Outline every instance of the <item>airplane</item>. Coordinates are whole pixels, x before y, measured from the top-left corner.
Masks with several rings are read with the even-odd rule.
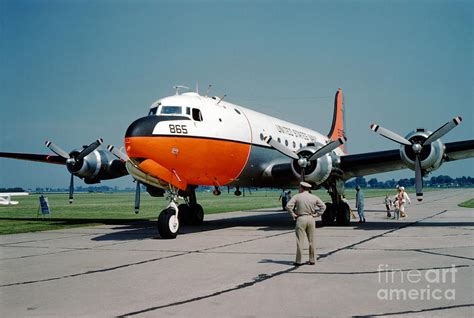
[[[221,186],[236,188],[234,195],[240,195],[240,187],[263,187],[282,188],[297,187],[302,179],[317,188],[326,188],[331,198],[322,217],[323,225],[348,225],[350,221],[350,208],[342,199],[344,184],[349,178],[409,168],[415,171],[417,200],[423,199],[423,176],[437,169],[445,162],[474,157],[474,139],[443,144],[440,138],[462,122],[461,117],[455,117],[433,132],[420,128],[411,132],[404,137],[376,124],[370,126],[373,131],[401,145],[399,149],[358,154],[347,154],[344,147],[347,140],[344,129],[344,106],[342,88],[338,89],[335,95],[333,120],[329,133],[325,135],[313,130],[224,101],[224,97],[210,96],[191,91],[182,92],[185,86],[175,86],[176,94],[153,102],[147,115],[132,122],[125,132],[123,151],[109,144],[107,152],[96,149],[102,144],[102,139],[68,153],[48,140],[45,145],[57,155],[22,154],[0,152],[0,157],[37,161],[65,165],[71,174],[70,191],[70,203],[73,198],[73,176],[81,177],[86,183],[94,183],[130,174],[136,181],[135,212],[139,210],[141,183],[152,197],[163,197],[166,192],[169,205],[158,214],[157,226],[161,237],[167,239],[177,238],[180,224],[196,225],[203,224],[204,212],[196,197],[196,186],[214,186],[214,194],[219,195]],[[183,198],[185,203],[177,205],[179,196]]]
[[[11,200],[11,197],[14,196],[26,196],[30,194],[26,192],[12,192],[10,193],[0,192],[0,206],[7,206],[16,205],[20,202]]]

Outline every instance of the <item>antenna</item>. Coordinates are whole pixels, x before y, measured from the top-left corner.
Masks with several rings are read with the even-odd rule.
[[[199,89],[198,82],[196,82],[196,87],[195,91],[198,95],[199,93]]]
[[[206,94],[205,96],[208,97],[208,92],[209,94],[210,89],[212,86],[212,84],[209,84],[207,89]]]
[[[219,104],[227,95],[226,94],[216,103]]]
[[[176,89],[176,95],[179,95],[179,90],[181,89],[185,89],[190,90],[190,88],[185,86],[179,85],[177,85],[172,88]]]

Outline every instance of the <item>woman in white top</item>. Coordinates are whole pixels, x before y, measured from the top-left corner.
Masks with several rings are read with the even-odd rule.
[[[411,203],[411,201],[408,195],[405,191],[405,188],[402,186],[401,185],[398,189],[399,193],[397,195],[396,199],[398,202],[400,213],[400,217],[406,217],[407,215],[405,211],[405,205],[407,201],[410,205]]]

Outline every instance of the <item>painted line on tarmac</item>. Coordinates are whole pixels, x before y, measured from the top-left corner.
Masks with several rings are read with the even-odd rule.
[[[167,256],[131,263],[121,265],[103,269],[94,270],[73,274],[49,278],[44,279],[21,282],[12,283],[8,284],[0,285],[0,288],[5,287],[24,285],[47,282],[78,277],[81,276],[101,273],[108,272],[121,269],[126,268],[133,266],[141,265],[166,259],[197,253],[207,252],[207,251],[220,248],[237,245],[255,241],[263,239],[272,238],[278,236],[286,235],[294,231],[287,231],[285,232],[267,236],[254,238],[237,242],[220,245],[199,250],[189,251],[183,252],[178,254]]]
[[[422,250],[424,249],[420,249],[418,250],[414,250],[421,253],[431,254],[432,255],[443,256],[453,258],[457,258],[470,260],[474,260],[474,258],[461,256],[454,255],[450,254],[438,253]]]
[[[147,308],[140,310],[119,315],[118,317],[128,317],[150,312],[165,308],[177,306],[186,304],[214,297],[234,291],[250,287],[275,277],[290,273],[301,267],[294,266],[287,269],[269,274],[261,274],[252,280],[227,289],[226,289],[209,294],[193,298],[176,302]],[[371,237],[335,250],[325,254],[317,259],[328,257],[340,251],[353,248],[353,247],[381,237],[386,234],[388,234],[418,223],[442,214],[449,210],[444,210],[435,214],[414,222],[401,224],[401,226]],[[288,233],[294,232],[292,231]]]
[[[291,267],[291,268],[270,274],[261,274],[256,277],[252,280],[227,289],[215,292],[210,294],[189,299],[172,303],[159,306],[152,307],[137,311],[124,314],[116,317],[128,317],[153,311],[158,310],[164,308],[176,306],[181,305],[214,297],[231,292],[250,287],[267,280],[284,274],[290,273],[300,267],[297,266]]]
[[[354,316],[354,318],[367,317],[389,316],[393,315],[412,314],[422,313],[435,311],[453,309],[458,308],[469,307],[473,307],[474,303],[469,303],[471,304],[464,304],[448,306],[431,308],[427,308],[418,310],[412,310],[396,312],[384,313],[376,314],[372,314],[360,316]]]
[[[320,259],[328,257],[340,251],[350,249],[358,245],[363,244],[386,235],[405,228],[424,221],[435,217],[447,212],[449,210],[444,210],[435,214],[416,221],[408,223],[404,223],[399,227],[395,228],[363,240],[337,249],[322,255],[316,259]]]
[[[307,272],[299,272],[291,273],[297,275],[301,274],[306,275],[352,275],[379,274],[387,272],[390,273],[393,271],[400,272],[421,271],[438,270],[456,268],[468,268],[473,267],[473,265],[465,264],[460,264],[462,265],[457,265],[440,267],[426,268],[404,269],[395,269],[390,268],[389,270],[364,271],[344,272],[321,272],[317,271]]]

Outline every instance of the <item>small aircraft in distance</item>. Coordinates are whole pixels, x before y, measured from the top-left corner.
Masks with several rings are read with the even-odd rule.
[[[198,225],[203,222],[204,214],[202,206],[197,203],[195,190],[199,185],[214,186],[214,194],[219,195],[221,186],[235,187],[234,195],[241,195],[241,187],[266,187],[281,188],[296,187],[301,180],[311,183],[314,187],[327,189],[332,199],[321,219],[325,225],[346,225],[350,223],[350,207],[341,199],[344,192],[344,182],[353,177],[362,176],[408,168],[415,171],[417,200],[423,199],[423,176],[437,169],[445,162],[474,157],[474,139],[443,144],[440,138],[461,123],[461,117],[455,117],[433,132],[419,128],[404,137],[373,123],[371,130],[401,145],[399,149],[358,154],[346,154],[343,144],[347,141],[344,130],[344,107],[342,89],[338,89],[335,96],[333,121],[330,131],[327,135],[224,101],[224,97],[203,96],[196,92],[179,92],[186,87],[176,86],[176,94],[158,100],[151,105],[147,116],[135,120],[125,132],[124,151],[108,145],[109,152],[96,149],[102,144],[102,139],[69,153],[48,140],[45,145],[57,155],[22,154],[0,152],[0,157],[38,161],[65,165],[71,174],[70,191],[71,203],[73,195],[73,176],[81,177],[86,183],[94,183],[130,174],[137,182],[135,206],[137,212],[140,200],[140,184],[144,185],[151,196],[162,197],[166,192],[170,205],[159,213],[157,225],[161,238],[176,238],[180,224]],[[184,198],[184,203],[177,205],[179,195]]]
[[[26,192],[16,192],[6,193],[0,192],[0,206],[7,206],[16,205],[20,202],[16,201],[12,201],[11,198],[13,196],[26,196],[30,194]]]

